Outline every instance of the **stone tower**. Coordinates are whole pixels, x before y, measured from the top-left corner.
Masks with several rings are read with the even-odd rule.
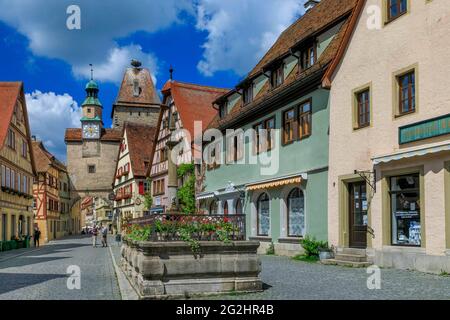
[[[82,198],[87,197],[98,197],[107,199],[109,194],[112,193],[112,183],[115,171],[119,147],[122,139],[121,130],[117,129],[105,129],[103,123],[102,114],[103,108],[99,98],[99,88],[96,82],[92,80],[86,85],[86,98],[82,105],[82,115],[80,128],[66,129],[65,140],[67,147],[67,168],[73,184],[74,196]]]
[[[126,70],[119,92],[112,110],[112,114],[113,128],[123,128],[125,121],[152,126],[157,126],[160,110],[161,102],[148,69],[142,68],[142,64],[134,59],[131,63],[131,67]]]

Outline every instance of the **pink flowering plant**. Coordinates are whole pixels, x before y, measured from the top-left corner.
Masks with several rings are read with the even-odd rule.
[[[153,223],[143,224],[131,224],[126,227],[126,234],[128,239],[135,241],[185,241],[189,244],[194,254],[200,253],[200,241],[221,241],[225,243],[229,243],[234,234],[238,234],[239,230],[227,217],[219,219],[206,216],[178,215],[162,215],[154,217]]]

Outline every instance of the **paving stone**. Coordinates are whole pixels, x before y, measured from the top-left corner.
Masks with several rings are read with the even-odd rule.
[[[392,269],[381,269],[381,290],[368,290],[367,283],[369,275],[366,268],[359,269],[346,267],[322,265],[318,263],[312,264],[293,260],[285,257],[269,256],[262,256],[262,271],[261,276],[266,288],[264,292],[255,294],[239,295],[217,296],[212,299],[244,300],[249,299],[262,300],[266,299],[299,300],[371,300],[380,299],[384,300],[415,299],[425,300],[432,299],[441,299],[446,300],[450,299],[450,277]]]
[[[29,300],[117,300],[121,299],[116,277],[109,250],[101,247],[93,248],[90,237],[73,237],[68,239],[53,242],[37,251],[26,253],[19,257],[0,262],[0,299]],[[80,267],[81,275],[81,290],[69,290],[67,286],[68,277],[67,268],[74,265]]]

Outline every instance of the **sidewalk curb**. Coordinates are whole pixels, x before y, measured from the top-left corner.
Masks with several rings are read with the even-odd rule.
[[[115,260],[115,258],[111,248],[111,246],[108,246],[111,257],[117,278],[120,292],[121,294],[122,300],[139,300],[138,294],[135,291],[122,271],[118,266]]]

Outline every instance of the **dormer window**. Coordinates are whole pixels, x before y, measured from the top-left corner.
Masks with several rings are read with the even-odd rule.
[[[227,105],[228,104],[224,103],[219,106],[219,114],[221,119],[223,119],[227,114]]]
[[[316,47],[315,43],[309,44],[311,45],[306,46],[304,50],[302,50],[301,55],[301,59],[300,63],[301,71],[305,70],[309,68],[314,65],[317,59],[316,48]]]
[[[271,82],[272,88],[276,88],[283,84],[284,80],[284,64],[281,64],[281,65],[274,69],[271,74]]]
[[[244,88],[243,93],[243,98],[244,104],[247,104],[252,102],[253,100],[253,86],[254,85],[250,84]]]

